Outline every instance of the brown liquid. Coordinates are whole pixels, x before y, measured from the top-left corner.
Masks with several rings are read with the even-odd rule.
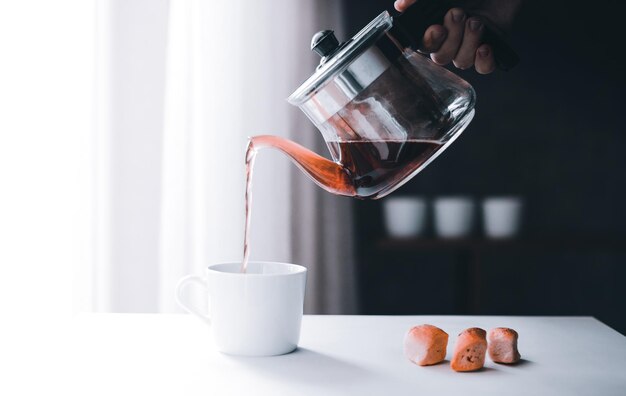
[[[319,186],[334,194],[366,199],[375,199],[386,195],[415,172],[443,146],[438,142],[419,140],[396,141],[392,140],[369,141],[365,140],[356,141],[328,142],[328,146],[332,154],[340,163],[331,161],[291,141],[276,136],[262,135],[250,138],[246,154],[246,182],[244,246],[241,272],[246,273],[249,256],[249,234],[251,214],[252,190],[252,177],[255,159],[258,150],[265,148],[277,149],[288,155],[300,169],[308,175]]]
[[[244,237],[243,259],[242,263],[241,272],[244,273],[247,271],[247,266],[249,259],[249,234],[251,214],[252,194],[251,196],[253,170],[257,152],[252,139],[249,139],[245,160],[246,168],[246,178],[245,201],[245,214]]]
[[[349,175],[354,197],[364,199],[375,199],[383,196],[399,185],[402,181],[406,180],[443,146],[438,142],[418,140],[409,140],[405,141],[377,141],[327,142],[334,158],[338,158],[342,162],[344,171]]]

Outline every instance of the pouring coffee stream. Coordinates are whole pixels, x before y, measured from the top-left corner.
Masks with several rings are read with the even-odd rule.
[[[249,238],[252,170],[257,151],[264,148],[273,148],[284,153],[319,186],[333,194],[366,199],[382,198],[400,187],[423,169],[448,147],[469,124],[474,114],[475,92],[469,84],[456,75],[416,52],[425,31],[431,24],[440,23],[453,3],[443,0],[420,0],[399,16],[393,17],[385,11],[349,40],[340,45],[332,31],[321,31],[312,38],[311,49],[322,57],[316,70],[288,99],[289,103],[298,106],[321,132],[332,156],[332,161],[287,139],[266,135],[251,137],[246,154],[247,179],[246,196],[246,214],[243,271],[245,271],[249,254]],[[506,70],[517,64],[517,57],[497,32],[487,24],[482,38],[493,46],[497,67]]]

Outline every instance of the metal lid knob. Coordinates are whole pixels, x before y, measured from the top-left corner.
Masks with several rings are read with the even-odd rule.
[[[312,37],[311,46],[311,50],[315,52],[322,57],[326,57],[330,55],[339,47],[339,43],[332,30],[325,30],[317,33]]]

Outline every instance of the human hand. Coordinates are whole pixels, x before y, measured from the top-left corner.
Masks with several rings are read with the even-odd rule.
[[[509,30],[513,19],[519,8],[522,0],[468,0],[459,2],[464,8],[452,8],[446,14],[442,25],[432,25],[425,31],[423,39],[423,46],[420,51],[430,54],[431,59],[437,64],[445,65],[451,62],[459,69],[470,69],[473,65],[479,74],[488,74],[495,70],[496,65],[492,47],[488,44],[481,42],[485,19],[501,30]],[[417,0],[396,0],[394,5],[397,10],[403,12]],[[468,17],[466,11],[472,12],[473,17]]]

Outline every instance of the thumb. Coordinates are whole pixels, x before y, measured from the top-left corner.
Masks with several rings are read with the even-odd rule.
[[[408,7],[415,3],[416,0],[396,0],[394,4],[395,9],[400,12],[404,12]]]

